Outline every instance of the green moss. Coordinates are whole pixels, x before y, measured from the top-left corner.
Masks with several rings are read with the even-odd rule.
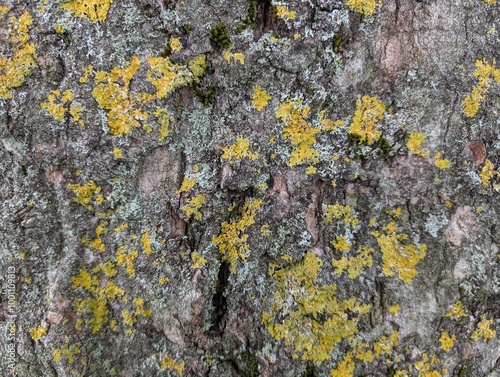
[[[242,377],[259,377],[259,367],[258,360],[255,354],[247,351],[240,354],[239,357],[241,361],[241,366],[238,374]]]
[[[213,28],[212,28],[210,32],[212,41],[222,50],[228,49],[230,46],[231,42],[225,23],[219,23]]]
[[[343,40],[341,36],[337,34],[337,35],[334,36],[333,43],[333,49],[335,53],[338,53],[343,51]]]
[[[208,86],[207,90],[203,91],[199,83],[196,83],[192,85],[192,89],[198,100],[206,107],[210,107],[215,101],[215,88],[212,86]]]

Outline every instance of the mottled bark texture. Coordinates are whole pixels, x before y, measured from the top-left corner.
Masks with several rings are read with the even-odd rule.
[[[1,376],[45,376],[500,376],[500,123],[500,70],[494,61],[500,57],[500,5],[494,0],[292,0],[285,2],[265,0],[38,0],[30,1],[4,0],[0,6],[0,265],[2,289],[0,299]]]

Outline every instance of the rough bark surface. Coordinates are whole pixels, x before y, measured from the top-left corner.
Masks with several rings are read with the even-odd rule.
[[[0,299],[0,375],[39,376],[500,376],[500,141],[500,72],[494,60],[500,58],[500,5],[494,0],[321,0],[276,2],[268,0],[181,0],[45,0],[27,1],[4,0],[0,7],[0,265],[2,289]]]

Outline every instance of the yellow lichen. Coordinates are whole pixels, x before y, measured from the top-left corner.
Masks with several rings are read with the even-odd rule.
[[[121,148],[115,147],[113,149],[113,154],[116,159],[122,159],[123,157],[123,150]]]
[[[108,321],[109,310],[108,309],[108,301],[124,296],[124,290],[118,286],[113,281],[108,280],[103,284],[96,275],[91,275],[86,268],[81,268],[78,276],[72,277],[72,289],[81,289],[89,293],[91,297],[83,299],[79,298],[74,300],[74,305],[77,311],[81,315],[91,312],[92,316],[89,321],[91,330],[94,333],[100,330]]]
[[[66,187],[74,192],[76,195],[75,201],[84,206],[90,210],[93,208],[90,204],[93,199],[101,192],[101,187],[96,185],[94,181],[92,180],[84,184],[68,184]]]
[[[382,1],[370,0],[348,0],[346,4],[348,7],[364,16],[370,16],[376,13],[376,8],[382,6]]]
[[[323,131],[332,131],[338,128],[343,126],[345,123],[343,120],[339,120],[333,121],[328,118],[326,114],[326,110],[321,110],[319,113],[319,122]]]
[[[147,80],[156,87],[157,91],[156,96],[160,99],[165,97],[170,93],[177,88],[188,84],[193,80],[193,76],[186,66],[175,64],[167,57],[152,57],[147,59],[148,62],[151,68],[147,73]]]
[[[258,152],[252,152],[249,150],[250,146],[250,142],[249,142],[248,138],[241,137],[237,137],[235,143],[231,145],[222,148],[223,153],[221,157],[230,161],[234,160],[232,159],[240,160],[244,158],[247,158],[251,160],[258,160]]]
[[[177,190],[177,193],[188,192],[193,188],[196,182],[196,178],[189,178],[185,177],[183,181],[179,190]]]
[[[451,167],[451,162],[447,159],[442,159],[441,156],[441,152],[437,152],[434,157],[435,159],[435,163],[434,161],[435,166],[439,168],[440,169],[447,169]]]
[[[347,205],[345,206],[339,204],[339,202],[335,202],[337,203],[333,205],[323,205],[323,218],[324,222],[328,225],[335,220],[342,220],[346,224],[350,225],[352,227],[359,225],[359,221],[353,213],[351,207]]]
[[[47,334],[47,328],[43,326],[38,326],[36,327],[28,329],[31,336],[31,337],[34,341],[38,341],[41,337]]]
[[[0,55],[0,98],[7,99],[12,99],[12,89],[17,88],[24,84],[26,77],[31,75],[32,71],[37,65],[37,58],[34,44],[28,43],[29,37],[29,26],[33,23],[33,19],[27,11],[17,18],[15,17],[10,17],[10,29],[9,34],[12,47],[12,54],[11,58]],[[4,9],[5,13],[9,10]]]
[[[185,367],[185,363],[183,362],[175,362],[174,358],[168,357],[164,357],[162,360],[160,368],[163,369],[168,369],[174,371],[175,371],[181,376],[183,372]]]
[[[407,143],[407,147],[413,154],[418,155],[425,157],[429,156],[429,150],[421,149],[421,145],[422,145],[426,138],[426,135],[422,133],[412,132]]]
[[[171,130],[171,127],[170,118],[166,110],[158,108],[153,113],[157,119],[158,122],[160,126],[159,131],[159,139],[157,140],[161,141],[165,139],[169,134]]]
[[[122,267],[125,268],[130,277],[135,277],[135,270],[133,262],[138,257],[138,253],[135,249],[127,253],[124,247],[119,247],[117,251],[116,258],[117,264]]]
[[[179,38],[171,38],[169,44],[170,48],[172,52],[177,52],[181,50],[182,46],[181,41],[180,42]]]
[[[389,312],[392,314],[397,315],[400,311],[401,309],[399,304],[394,304],[396,305],[392,305],[389,309]]]
[[[204,54],[201,54],[197,55],[192,59],[188,62],[188,67],[194,76],[194,81],[197,82],[199,81],[201,77],[205,74],[205,71],[207,66],[206,59],[206,55]]]
[[[493,319],[488,319],[484,314],[481,318],[481,320],[477,325],[475,330],[471,337],[471,338],[476,341],[483,340],[481,341],[486,342],[490,339],[494,338],[496,335],[496,330],[492,329],[491,327],[493,324]]]
[[[352,353],[348,353],[338,365],[336,369],[330,370],[331,377],[352,377],[354,372],[355,366],[355,362],[354,362]]]
[[[276,280],[278,288],[273,297],[271,308],[262,314],[262,321],[271,335],[278,340],[283,340],[286,346],[292,346],[294,350],[294,357],[300,357],[306,361],[321,362],[330,358],[330,353],[342,339],[350,338],[358,332],[357,324],[360,317],[370,312],[370,306],[359,303],[354,297],[341,301],[336,298],[336,285],[329,285],[319,286],[315,282],[319,275],[322,264],[321,259],[308,252],[302,260],[285,268],[278,269],[270,267],[270,274]],[[276,319],[279,312],[280,319]]]
[[[83,69],[83,71],[82,75],[79,79],[80,84],[81,83],[85,83],[87,82],[90,75],[93,74],[93,66],[91,65],[89,65]]]
[[[122,310],[121,313],[123,319],[125,324],[128,326],[133,326],[137,321],[137,319],[133,313],[132,313],[128,310]]]
[[[496,64],[494,60],[492,64],[490,64],[484,59],[482,60],[477,60],[475,64],[476,68],[473,74],[478,80],[478,82],[471,92],[462,102],[464,108],[463,112],[466,117],[474,117],[477,113],[481,104],[484,99],[488,89],[490,79],[493,78],[496,83],[500,83],[500,70],[496,68]]]
[[[294,166],[305,162],[314,163],[318,161],[319,153],[313,147],[316,142],[316,135],[322,131],[312,126],[306,119],[310,111],[310,107],[301,105],[300,101],[294,101],[286,100],[283,104],[282,102],[274,115],[279,119],[284,122],[283,133],[283,137],[290,140],[290,142],[295,148],[292,152],[287,165]]]
[[[272,97],[260,86],[254,86],[253,89],[252,99],[251,104],[260,112],[268,103],[271,99]]]
[[[370,145],[380,139],[382,132],[377,127],[378,122],[383,119],[386,107],[384,103],[380,101],[375,97],[364,96],[356,101],[356,110],[352,121],[349,127],[348,133],[356,137],[361,143],[365,142]]]
[[[389,222],[382,230],[382,232],[376,231],[370,233],[376,237],[377,241],[382,253],[382,261],[383,263],[382,270],[385,276],[393,276],[397,274],[398,278],[407,284],[411,282],[418,273],[415,268],[419,261],[425,257],[427,249],[425,243],[418,246],[411,244],[405,244],[402,242],[408,239],[408,235],[398,233],[398,228],[394,222]]]
[[[69,345],[69,348],[68,346],[69,342],[69,338],[66,338],[65,343],[65,347],[61,349],[55,349],[52,353],[54,361],[57,363],[61,362],[62,357],[65,356],[68,360],[69,365],[74,363],[74,356],[80,354],[81,352],[78,346],[74,344]]]
[[[71,11],[75,17],[84,18],[90,19],[93,23],[105,21],[109,10],[113,0],[71,0],[67,2],[60,5],[61,8],[67,10]]]
[[[192,264],[191,268],[194,269],[199,269],[204,267],[207,263],[207,259],[203,257],[200,253],[196,252],[192,252],[191,255]]]
[[[141,126],[140,120],[144,121],[148,119],[148,114],[140,110],[139,106],[143,105],[149,100],[153,99],[153,96],[142,93],[134,94],[130,92],[129,88],[130,80],[140,67],[140,60],[136,57],[132,57],[131,62],[124,68],[115,67],[109,73],[102,71],[97,72],[95,77],[98,84],[91,93],[101,108],[107,111],[108,126],[110,134],[120,136],[130,134],[133,128]]]
[[[181,208],[185,214],[189,217],[191,217],[195,220],[200,220],[203,215],[201,211],[200,213],[200,208],[204,205],[206,200],[205,196],[201,194],[187,200],[185,205],[181,207]]]
[[[463,317],[467,317],[462,305],[462,303],[459,299],[459,301],[455,302],[448,312],[445,315],[445,317],[448,317],[454,320],[458,320]]]
[[[455,335],[450,336],[447,332],[442,332],[442,333],[439,340],[441,345],[441,348],[446,352],[447,352],[452,348],[453,348],[456,337]]]
[[[7,15],[8,11],[9,13],[10,8],[7,6],[0,6],[0,20]]]
[[[480,174],[479,175],[481,179],[482,184],[484,187],[488,187],[492,178],[496,177],[500,177],[500,172],[494,169],[494,166],[492,162],[488,159],[486,159],[483,166]]]
[[[373,252],[373,248],[366,246],[362,246],[357,252],[355,256],[351,257],[343,256],[338,260],[332,259],[332,265],[336,274],[341,274],[346,270],[350,279],[354,279],[360,275],[362,271],[363,267],[370,267],[373,265],[372,256]]]
[[[289,11],[286,5],[278,5],[274,7],[276,8],[275,9],[277,17],[281,19],[287,19],[294,20],[296,17],[296,11]]]
[[[383,355],[388,355],[388,356],[392,355],[393,350],[398,344],[399,332],[395,330],[388,336],[383,336],[379,339],[373,344],[374,354],[375,357],[379,357]]]
[[[312,167],[311,165],[307,167],[306,171],[305,171],[307,175],[312,175],[317,173],[317,168],[313,166]]]
[[[269,230],[269,224],[266,223],[262,225],[260,229],[261,234],[266,237],[270,236],[271,234]]]
[[[146,255],[150,255],[154,253],[154,252],[151,245],[151,238],[149,234],[149,232],[147,229],[142,232],[141,239],[140,239],[143,249],[143,250]]]
[[[217,245],[223,261],[228,261],[230,264],[230,269],[234,274],[236,271],[236,264],[239,259],[246,261],[247,253],[250,248],[247,242],[248,236],[245,232],[247,228],[255,223],[254,217],[262,204],[262,200],[258,199],[247,200],[240,209],[240,216],[230,222],[223,222],[221,225],[221,230],[218,236],[214,237],[211,243]]]

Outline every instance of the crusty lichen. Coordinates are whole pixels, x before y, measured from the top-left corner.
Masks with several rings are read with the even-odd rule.
[[[310,107],[301,105],[301,101],[295,101],[287,100],[281,104],[274,115],[284,123],[283,132],[283,137],[290,140],[290,142],[295,149],[292,152],[289,160],[288,165],[292,167],[305,162],[310,163],[318,162],[319,154],[313,147],[317,142],[316,135],[322,132],[321,130],[312,126],[306,119],[310,111]]]
[[[492,326],[494,322],[493,319],[489,319],[484,315],[483,315],[480,322],[478,323],[474,332],[471,337],[473,340],[477,341],[481,340],[485,342],[495,337],[496,337],[496,330],[493,329]]]
[[[200,210],[202,206],[206,203],[206,200],[205,195],[199,194],[187,200],[185,205],[181,207],[182,211],[186,214],[186,216],[190,217],[195,220],[199,220],[203,217],[203,213]]]
[[[241,137],[237,137],[235,143],[231,145],[222,148],[223,153],[221,157],[230,161],[234,160],[232,159],[240,160],[244,158],[247,158],[251,160],[257,160],[259,156],[257,152],[250,152],[250,142],[248,138]]]
[[[66,187],[74,192],[76,195],[75,201],[84,206],[89,210],[91,210],[94,208],[89,204],[94,200],[98,204],[103,195],[100,195],[101,187],[95,184],[94,180],[90,180],[89,182],[82,184],[68,184]]]
[[[426,149],[422,149],[421,147],[424,142],[426,138],[426,134],[415,132],[411,132],[413,133],[410,133],[409,139],[407,143],[407,148],[415,155],[419,155],[425,157],[429,156],[430,152]]]
[[[412,244],[404,244],[402,241],[409,239],[406,234],[399,233],[399,229],[394,222],[390,222],[382,228],[382,231],[372,231],[371,233],[376,239],[382,253],[382,261],[383,263],[382,270],[385,276],[393,276],[397,274],[398,278],[407,284],[411,282],[418,272],[415,268],[419,261],[426,256],[427,247],[424,243],[419,246]]]
[[[370,16],[376,13],[377,8],[382,6],[382,1],[370,0],[348,0],[346,4],[348,7],[363,15],[364,16]]]
[[[169,57],[149,57],[147,60],[151,68],[147,73],[147,80],[156,87],[157,91],[156,96],[159,98],[163,98],[177,88],[189,84],[193,79],[193,75],[187,67],[172,62]]]
[[[221,225],[221,230],[218,236],[217,236],[212,239],[212,244],[217,245],[221,255],[222,261],[226,261],[230,263],[230,269],[234,274],[236,271],[237,261],[240,259],[245,261],[247,257],[247,252],[250,248],[247,242],[249,235],[245,233],[246,229],[255,223],[255,216],[262,204],[262,199],[254,199],[252,200],[247,200],[240,209],[240,216],[230,222],[223,222]]]
[[[11,43],[13,47],[11,58],[0,55],[0,98],[7,99],[12,99],[12,89],[17,88],[24,84],[26,77],[31,75],[32,71],[37,65],[37,57],[34,43],[28,43],[29,37],[29,26],[33,24],[33,19],[27,11],[17,18],[15,17],[10,17],[10,28],[9,35]]]
[[[477,60],[475,64],[476,68],[473,74],[478,80],[478,82],[474,87],[471,92],[462,102],[464,108],[463,112],[466,117],[474,117],[477,113],[481,104],[484,99],[487,92],[490,79],[493,78],[496,83],[500,83],[500,70],[496,68],[496,64],[495,61],[491,64],[484,59],[480,60]]]
[[[254,86],[253,88],[252,99],[251,104],[260,112],[268,103],[271,99],[272,97],[260,86]]]
[[[377,127],[377,123],[384,118],[385,108],[386,110],[385,104],[375,97],[367,96],[366,95],[356,100],[356,108],[354,116],[349,128],[348,133],[352,135],[358,139],[361,144],[365,142],[369,145],[379,140],[382,134],[382,133]]]
[[[262,321],[271,335],[278,340],[283,340],[286,345],[294,347],[294,358],[300,357],[304,360],[319,362],[324,361],[330,358],[330,353],[342,339],[350,338],[359,331],[357,325],[360,316],[367,314],[370,309],[369,305],[362,304],[353,297],[346,300],[338,300],[336,296],[336,285],[326,285],[320,286],[314,281],[318,278],[323,261],[309,251],[302,260],[285,268],[279,268],[275,265],[270,265],[270,274],[277,282],[278,287],[273,296],[271,308],[262,314]],[[278,312],[280,320],[275,319]]]
[[[70,10],[74,15],[76,17],[89,19],[94,23],[105,21],[109,10],[113,0],[71,0],[59,5],[63,9]]]

